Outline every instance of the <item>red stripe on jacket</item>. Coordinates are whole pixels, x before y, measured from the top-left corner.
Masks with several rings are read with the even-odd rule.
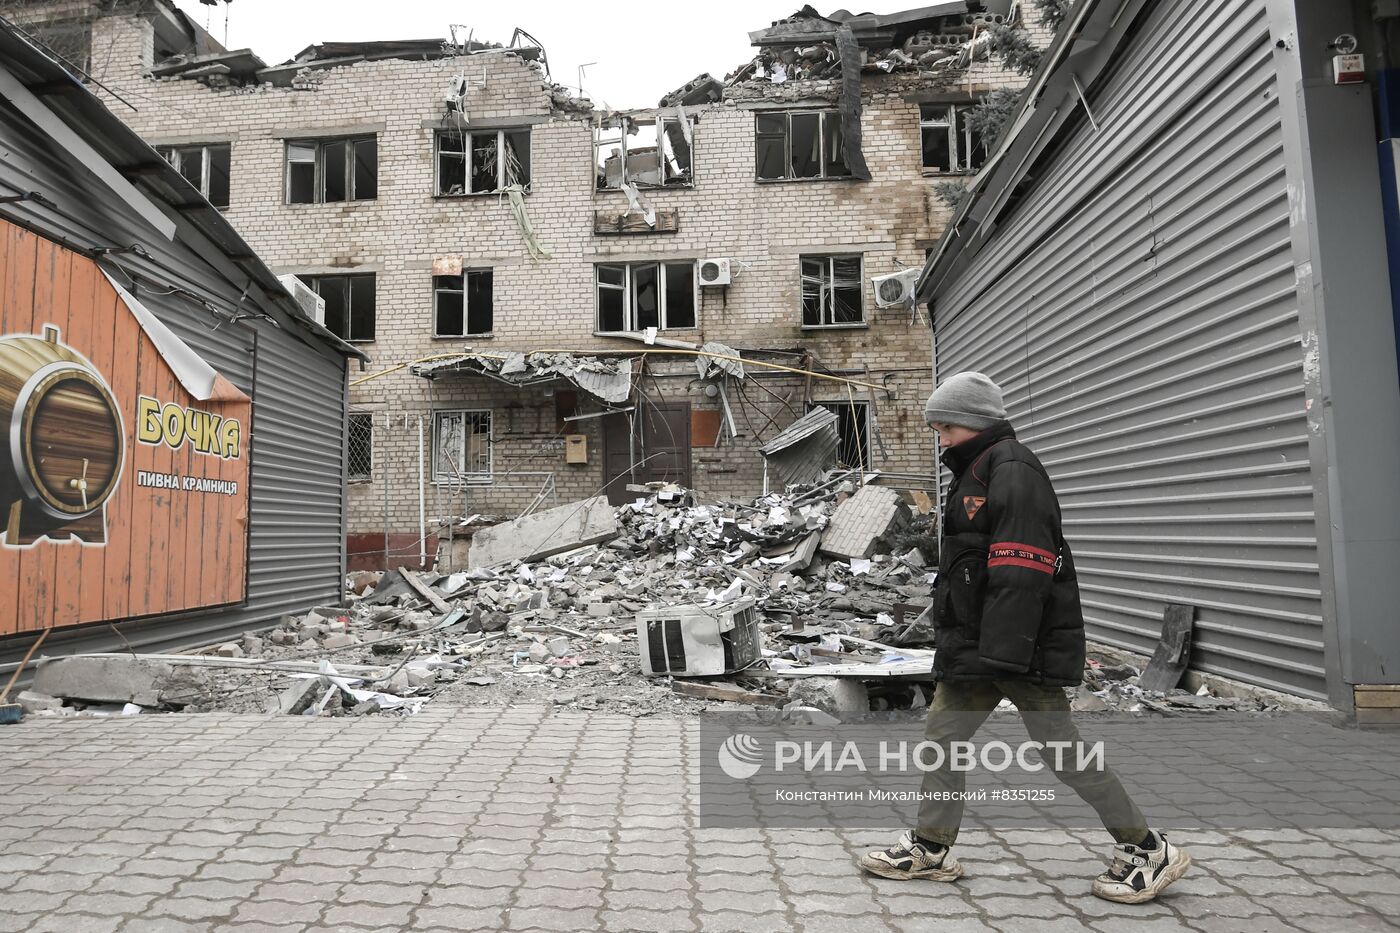
[[[1053,564],[1047,565],[1039,561],[1025,559],[1017,557],[1000,557],[989,559],[988,564],[988,569],[1004,566],[1017,567],[1034,570],[1050,574],[1054,573]]]
[[[1049,561],[1053,564],[1057,558],[1055,554],[1047,550],[1026,544],[1013,542],[998,542],[990,545],[989,550],[993,555],[1002,550],[1027,552],[1032,555]]]

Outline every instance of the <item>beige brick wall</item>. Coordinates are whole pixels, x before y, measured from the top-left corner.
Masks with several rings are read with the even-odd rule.
[[[364,346],[375,372],[422,357],[470,348],[487,352],[552,348],[591,351],[641,348],[632,342],[594,335],[593,263],[607,260],[730,257],[740,264],[732,288],[702,290],[698,328],[665,336],[752,349],[810,350],[827,367],[887,386],[877,399],[882,446],[874,449],[876,468],[930,473],[934,442],[918,414],[930,387],[929,331],[906,311],[876,311],[870,285],[863,289],[868,327],[833,332],[800,328],[798,256],[805,253],[861,252],[866,277],[920,265],[950,215],[921,170],[917,98],[930,90],[974,94],[1021,79],[981,62],[936,87],[919,75],[874,76],[865,81],[864,152],[874,179],[761,183],[754,179],[754,113],[733,101],[694,110],[695,186],[647,193],[655,207],[679,211],[679,233],[623,237],[593,235],[592,211],[626,207],[621,193],[593,191],[592,130],[586,119],[553,111],[542,73],[512,54],[430,62],[370,61],[315,73],[312,88],[210,88],[193,81],[144,77],[151,62],[150,29],[138,17],[110,16],[94,25],[93,73],[139,109],[115,108],[151,143],[231,141],[232,192],[228,218],[277,272],[373,271],[377,277],[376,339]],[[587,466],[566,466],[548,386],[519,389],[457,375],[428,382],[401,370],[352,389],[352,408],[376,413],[374,482],[351,485],[351,532],[401,531],[418,527],[418,422],[429,437],[434,408],[490,408],[495,417],[494,484],[462,488],[428,485],[427,517],[517,511],[552,474],[560,502],[592,494],[602,482],[600,421],[580,422],[591,452]],[[473,83],[465,107],[473,120],[540,120],[532,126],[532,188],[525,202],[534,230],[553,258],[532,262],[503,197],[434,198],[433,131],[423,125],[443,117],[442,91],[459,71]],[[692,452],[693,485],[712,495],[753,495],[762,487],[762,460],[753,448],[801,413],[804,380],[767,375],[746,381],[735,412],[741,437]],[[284,138],[290,134],[333,134],[351,127],[373,127],[379,142],[378,199],[366,202],[304,205],[284,204]],[[488,338],[435,340],[432,335],[432,259],[462,253],[468,266],[494,269],[494,333]],[[653,358],[656,377],[644,385],[652,397],[690,401],[698,410],[718,407],[696,383],[693,362]],[[816,82],[782,88],[783,94],[834,99],[834,84]],[[846,399],[845,387],[820,381],[811,388],[814,399]]]

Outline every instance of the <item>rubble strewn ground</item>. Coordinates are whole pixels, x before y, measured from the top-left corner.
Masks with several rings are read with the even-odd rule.
[[[412,715],[428,701],[495,708],[531,704],[635,716],[691,716],[706,708],[782,707],[791,715],[836,715],[925,707],[929,698],[932,631],[926,615],[937,556],[932,516],[913,511],[895,489],[862,483],[876,478],[838,472],[821,483],[740,503],[700,503],[678,486],[653,489],[608,515],[579,522],[575,510],[613,510],[601,498],[529,516],[521,525],[550,556],[537,559],[528,548],[504,548],[513,558],[455,573],[358,573],[347,578],[347,606],[322,607],[191,656],[107,656],[49,661],[21,701],[34,715],[113,714],[160,710],[251,712],[315,716]],[[646,676],[635,616],[645,610],[684,606],[704,620],[753,605],[762,655],[713,679]],[[1113,655],[1092,653],[1073,706],[1082,713],[1109,710],[1181,715],[1220,710],[1266,710],[1276,704],[1250,696],[1215,696],[1210,690],[1145,693],[1136,684],[1142,669]],[[595,543],[565,548],[570,532]],[[510,538],[507,523],[492,528],[494,541]]]

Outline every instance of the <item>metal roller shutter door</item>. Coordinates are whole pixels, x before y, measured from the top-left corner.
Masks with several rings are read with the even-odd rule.
[[[1083,119],[1035,174],[1035,188],[937,304],[935,319],[939,373],[983,369],[1006,388],[1009,414],[1049,469],[1064,504],[1065,532],[1076,553],[1091,638],[1110,644],[1150,652],[1160,630],[1163,604],[1177,602],[1198,606],[1196,667],[1262,685],[1324,699],[1323,630],[1312,468],[1305,415],[1304,362],[1290,249],[1290,214],[1272,41],[1262,0],[1178,0],[1153,5],[1124,55],[1089,93],[1098,130]]]

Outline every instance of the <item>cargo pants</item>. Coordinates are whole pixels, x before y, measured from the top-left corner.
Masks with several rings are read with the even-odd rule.
[[[1019,710],[1031,739],[1046,745],[1051,742],[1080,743],[1080,735],[1071,718],[1070,704],[1064,689],[1015,680],[938,683],[926,720],[925,739],[943,749],[945,763],[949,761],[950,744],[970,741],[1002,699],[1009,698]],[[1109,768],[1077,770],[1078,755],[1072,752],[1061,757],[1062,769],[1055,769],[1056,755],[1042,749],[1040,760],[1094,809],[1117,842],[1139,843],[1149,832],[1146,821],[1114,773]],[[966,772],[944,766],[924,773],[917,829],[919,837],[951,847],[957,838],[964,807],[961,797],[966,787]]]

